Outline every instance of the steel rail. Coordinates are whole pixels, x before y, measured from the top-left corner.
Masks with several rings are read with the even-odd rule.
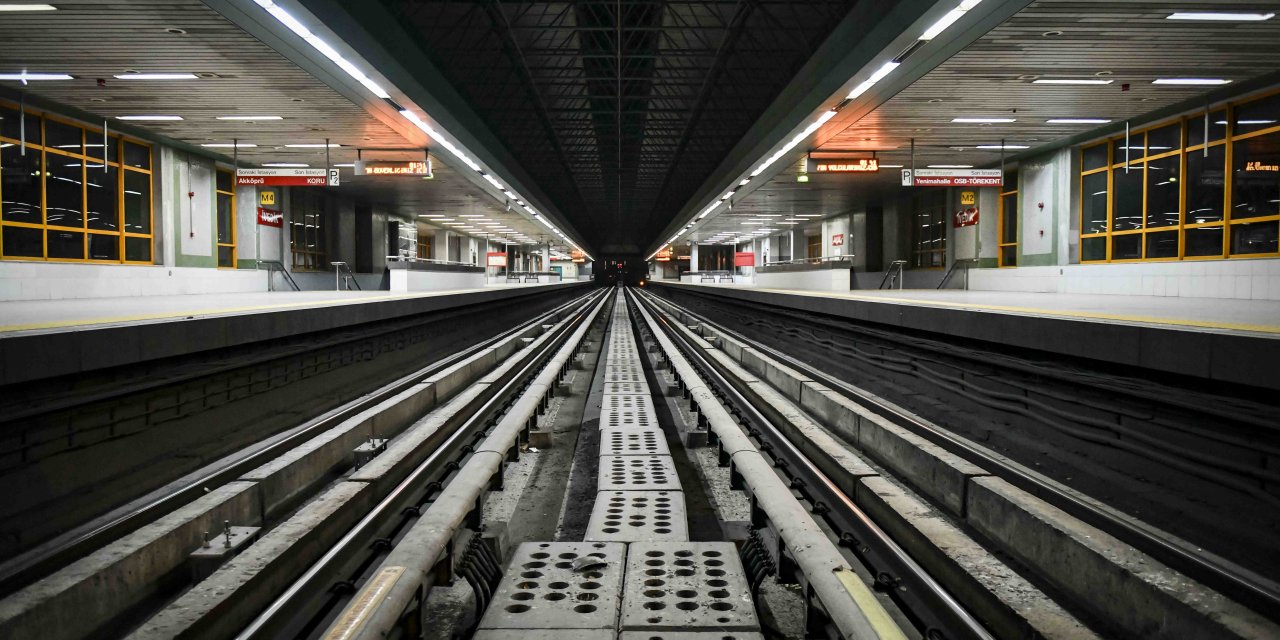
[[[744,395],[713,363],[672,326],[670,319],[647,299],[642,303],[654,310],[653,316],[684,357],[694,362],[695,368],[750,425],[749,434],[762,443],[762,447],[774,460],[774,465],[792,478],[792,484],[813,504],[812,511],[827,521],[841,536],[841,542],[870,569],[876,580],[922,630],[925,638],[992,639],[992,635],[973,615],[861,510],[761,412]]]
[[[328,602],[315,605],[316,600],[325,597],[344,569],[354,566],[355,572],[366,577],[377,565],[377,558],[391,551],[388,544],[371,544],[375,541],[389,541],[401,536],[430,512],[422,506],[435,503],[458,477],[463,466],[461,460],[475,454],[475,444],[495,415],[511,405],[513,389],[524,391],[532,372],[543,369],[551,358],[550,354],[567,340],[573,327],[582,324],[593,301],[587,299],[571,318],[562,322],[556,334],[495,392],[439,445],[315,563],[236,636],[238,640],[295,636],[303,627],[316,628],[344,598],[330,597]]]
[[[141,527],[155,518],[199,497],[209,489],[227,483],[352,417],[389,399],[431,376],[474,354],[543,322],[549,316],[562,312],[593,294],[576,298],[506,331],[448,356],[289,430],[269,436],[177,480],[182,485],[176,488],[163,488],[140,499],[141,503],[63,542],[50,547],[39,547],[0,566],[0,597],[10,595],[42,577],[66,566],[84,554]]]
[[[1104,509],[1074,492],[1064,490],[1054,481],[1031,471],[912,413],[904,408],[839,379],[777,349],[749,338],[669,301],[665,301],[688,315],[808,376],[876,414],[985,469],[1077,518],[1131,545],[1176,570],[1273,619],[1280,619],[1280,584],[1210,553],[1204,552],[1185,540],[1174,538],[1147,523],[1129,518],[1110,509]]]

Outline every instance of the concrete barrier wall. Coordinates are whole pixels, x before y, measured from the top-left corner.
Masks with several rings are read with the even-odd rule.
[[[28,300],[54,300],[87,298],[226,293],[264,292],[268,290],[267,271],[177,267],[158,265],[117,265],[7,261],[0,261],[0,302]]]

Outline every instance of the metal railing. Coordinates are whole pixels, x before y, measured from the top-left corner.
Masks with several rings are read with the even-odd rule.
[[[342,290],[344,285],[348,291],[352,290],[352,285],[357,290],[363,290],[357,281],[353,272],[346,262],[336,261],[331,263],[335,270],[335,290]]]
[[[829,262],[852,261],[854,254],[845,254],[847,255],[817,257],[813,258],[800,258],[785,260],[766,262],[763,266],[769,266],[795,264],[821,264]]]
[[[415,263],[419,262],[424,263],[473,267],[480,266],[470,262],[456,261],[427,258],[422,258],[411,256],[389,255],[386,258],[387,262],[404,262]]]
[[[891,262],[890,266],[877,289],[892,289],[896,283],[896,288],[900,290],[903,288],[904,272],[905,265],[907,264],[905,260],[896,260]]]
[[[954,273],[959,266],[963,265],[964,279],[963,289],[968,290],[968,274],[970,266],[978,261],[976,258],[965,258],[955,260],[942,279],[938,284],[937,289],[943,289]]]
[[[552,271],[540,272],[542,271],[508,271],[506,274],[506,281],[509,282],[538,282],[540,276],[555,276],[558,282],[563,280],[563,276],[560,272]]]
[[[286,283],[289,284],[294,291],[301,291],[299,287],[281,261],[275,260],[257,260],[257,267],[260,269],[264,267],[268,270],[268,291],[275,291],[273,274],[278,271],[283,277]]]

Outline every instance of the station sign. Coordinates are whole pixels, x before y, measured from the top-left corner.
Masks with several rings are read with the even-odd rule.
[[[879,162],[877,158],[855,157],[837,157],[816,159],[811,157],[806,160],[806,168],[808,173],[875,173],[879,171]]]
[[[831,245],[834,246],[844,246],[844,233],[838,234],[832,234]]]
[[[274,206],[276,203],[276,191],[267,190],[259,192],[259,204],[263,206]]]
[[[916,169],[911,177],[912,186],[965,186],[970,187],[1003,186],[1003,172],[999,169]],[[904,170],[903,182],[906,187],[907,176]]]
[[[734,259],[734,267],[754,267],[755,257],[754,252],[735,252]]]
[[[237,169],[236,176],[236,185],[241,186],[274,187],[292,186],[296,187],[315,186],[321,187],[330,186],[328,171],[322,168],[317,169],[303,168],[259,168],[257,169]]]
[[[507,258],[507,254],[504,252],[488,252],[486,255],[486,263],[488,267],[505,267],[508,265]]]
[[[355,176],[393,176],[416,177],[427,179],[433,178],[433,169],[431,160],[428,158],[424,160],[396,161],[359,160],[355,164]]]
[[[258,207],[257,212],[257,224],[261,226],[267,226],[279,228],[283,226],[283,211],[275,209],[271,209],[263,207]]]
[[[656,254],[656,261],[661,262],[667,262],[671,260],[672,253],[670,249],[665,249]]]

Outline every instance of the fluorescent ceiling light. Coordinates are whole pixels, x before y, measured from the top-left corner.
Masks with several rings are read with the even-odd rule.
[[[0,80],[11,81],[39,81],[62,80],[70,80],[74,79],[72,75],[60,73],[29,73],[24,71],[19,73],[0,73]]]
[[[503,185],[496,179],[491,175],[487,173],[483,174],[484,179],[497,189],[502,190],[504,189]]]
[[[1057,118],[1046,120],[1046,123],[1053,124],[1104,124],[1112,121],[1108,119],[1094,118]]]
[[[891,61],[885,63],[868,78],[857,86],[848,94],[847,99],[853,99],[859,97],[901,64],[897,62]]]
[[[1152,84],[1163,85],[1223,85],[1232,82],[1228,79],[1212,78],[1160,78],[1153,81]]]
[[[795,136],[784,146],[768,158],[751,173],[749,177],[755,177],[759,175],[784,155],[789,152],[829,120],[836,115],[836,111],[826,111],[816,120]]]
[[[180,80],[199,79],[195,74],[187,73],[134,73],[132,74],[121,74],[113,76],[117,79],[126,80]]]
[[[327,144],[323,143],[302,143],[300,144],[286,144],[285,147],[290,148],[339,148],[341,144],[331,143]]]
[[[481,167],[458,147],[448,140],[443,138],[441,134],[424,121],[415,113],[406,109],[399,112],[402,116],[409,120],[439,144],[443,146],[462,161],[467,166],[475,171],[481,171]],[[534,213],[531,209],[529,213]],[[259,3],[263,0],[257,0]]]
[[[953,118],[951,122],[956,123],[1009,123],[1016,122],[1016,118],[988,117],[960,117],[956,118]]]
[[[962,164],[936,164],[932,165],[928,165],[928,168],[941,169],[965,169],[972,168],[974,165]]]
[[[967,12],[958,8],[949,12],[927,29],[918,39],[922,41],[929,41],[937,37],[943,31],[950,26],[964,15]]]
[[[52,11],[58,9],[54,6],[49,4],[25,4],[5,3],[0,5],[0,12],[38,11]]]
[[[202,147],[211,148],[254,148],[259,145],[252,143],[206,143],[201,145]]]
[[[974,148],[982,150],[1013,150],[1028,149],[1030,146],[1022,145],[1011,145],[1007,144],[1005,145],[978,145]]]
[[[265,163],[261,166],[267,167],[284,168],[306,168],[310,165],[303,163]]]
[[[216,120],[233,121],[252,121],[283,120],[283,117],[279,116],[218,116]]]
[[[750,181],[752,179],[748,178],[745,178],[747,179],[744,179],[739,182],[739,186],[743,186],[747,185]]]
[[[352,168],[354,167],[354,163],[342,163],[340,164],[336,164],[332,165],[333,167]]]
[[[1243,119],[1235,121],[1237,125],[1258,125],[1273,124],[1277,122],[1275,119]],[[1227,121],[1216,121],[1215,124],[1220,125],[1226,125]]]
[[[322,39],[314,34],[305,26],[281,7],[270,0],[254,0],[257,4],[265,9],[275,18],[341,68],[379,98],[387,99],[391,96],[379,85],[371,79]]]
[[[1230,12],[1176,12],[1169,15],[1166,19],[1175,20],[1227,21],[1263,21],[1268,20],[1274,17],[1276,13],[1252,13]]]
[[[1109,85],[1115,81],[1108,79],[1079,79],[1057,78],[1051,78],[1049,79],[1036,79],[1031,83],[1035,84],[1068,85]]]
[[[880,164],[879,167],[882,168],[903,168],[903,165],[897,164]]]
[[[179,121],[183,120],[183,117],[175,115],[131,115],[127,116],[117,116],[115,119],[127,121]]]

